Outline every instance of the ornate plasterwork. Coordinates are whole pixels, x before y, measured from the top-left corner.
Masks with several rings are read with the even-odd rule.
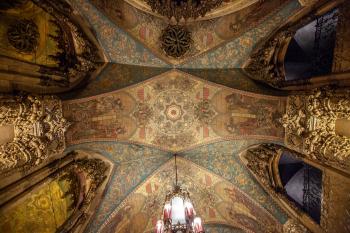
[[[0,73],[1,78],[6,80],[9,83],[8,92],[13,89],[30,92],[43,93],[55,93],[70,89],[88,77],[98,69],[103,61],[103,54],[99,51],[97,43],[77,14],[65,0],[50,1],[46,0],[34,0],[30,1],[22,1],[22,4],[9,4],[13,6],[6,10],[0,9],[1,13],[0,18],[2,25],[0,36],[0,61],[6,64],[12,64]]]
[[[288,220],[283,226],[283,233],[309,233],[309,231],[299,222],[293,219],[288,219]]]
[[[283,44],[293,36],[293,32],[286,30],[278,33],[271,39],[267,42],[265,44],[261,49],[251,55],[250,62],[245,68],[249,74],[253,76],[257,80],[265,82],[271,85],[276,87],[280,87],[285,79],[285,76],[283,72],[276,64],[278,59],[279,51]]]
[[[0,96],[0,125],[14,125],[14,136],[13,141],[0,145],[0,172],[27,165],[38,165],[50,155],[62,152],[65,147],[65,139],[64,134],[70,124],[63,118],[62,113],[61,101],[57,98],[53,96],[13,96]]]
[[[309,159],[345,170],[349,168],[350,164],[349,158],[350,156],[350,138],[336,134],[335,126],[337,119],[345,119],[350,120],[350,90],[345,90],[340,92],[330,88],[327,89],[317,90],[310,94],[306,95],[294,95],[288,97],[287,112],[282,119],[282,123],[286,130],[285,142],[288,147],[301,153],[306,155]]]
[[[37,25],[32,20],[20,19],[22,20],[18,20],[8,28],[7,35],[10,44],[14,47],[20,52],[26,53],[30,53],[35,52],[39,42],[39,33]]]
[[[152,10],[157,12],[162,15],[170,19],[173,18],[178,22],[183,19],[186,20],[190,18],[194,18],[195,19],[201,16],[203,17],[207,13],[221,5],[223,2],[223,0],[194,0],[190,1],[184,0],[170,0],[165,1],[159,0],[144,0],[151,8]]]

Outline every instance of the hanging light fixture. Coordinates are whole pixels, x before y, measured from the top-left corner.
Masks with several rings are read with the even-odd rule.
[[[176,154],[175,155],[175,177],[176,181],[174,190],[173,190],[166,195],[163,211],[162,219],[157,221],[155,228],[155,233],[204,233],[203,224],[201,218],[197,217],[192,202],[191,203],[189,192],[183,189],[178,185]]]

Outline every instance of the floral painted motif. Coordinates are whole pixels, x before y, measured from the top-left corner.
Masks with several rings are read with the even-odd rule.
[[[261,95],[240,91],[208,83],[180,71],[170,71],[136,86],[98,96],[63,102],[64,115],[73,124],[68,131],[66,137],[70,144],[101,140],[113,141],[117,140],[141,143],[155,146],[170,151],[181,151],[197,145],[223,140],[232,140],[240,138],[257,139],[282,140],[284,135],[284,128],[277,122],[285,110],[285,98]]]

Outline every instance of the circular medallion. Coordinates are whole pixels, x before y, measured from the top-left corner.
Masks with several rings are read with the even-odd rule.
[[[22,20],[18,20],[8,28],[7,35],[9,43],[20,52],[27,53],[31,53],[35,51],[38,45],[39,41],[39,31],[37,26],[34,21],[25,19],[20,19]]]
[[[178,134],[183,132],[190,128],[193,122],[194,118],[194,105],[191,98],[184,92],[180,90],[168,90],[160,93],[156,99],[157,99],[154,105],[154,119],[155,123],[163,133],[168,134]]]
[[[191,34],[185,27],[177,25],[169,25],[168,27],[164,29],[160,38],[161,44],[161,46],[165,53],[169,56],[177,58],[182,57],[190,48],[192,43]]]

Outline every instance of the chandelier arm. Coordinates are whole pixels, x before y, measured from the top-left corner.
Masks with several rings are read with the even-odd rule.
[[[176,180],[176,187],[178,184],[178,179],[177,168],[177,164],[176,160],[177,154],[173,155],[175,156],[175,172],[176,178],[175,176]]]

